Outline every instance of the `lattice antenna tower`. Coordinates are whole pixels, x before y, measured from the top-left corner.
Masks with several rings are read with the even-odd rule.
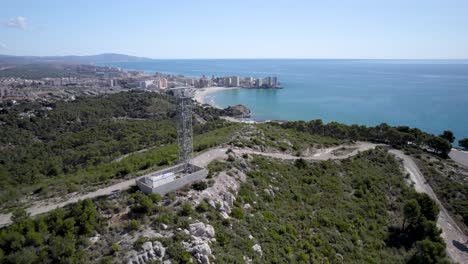
[[[190,172],[191,168],[190,163],[192,157],[193,149],[193,141],[192,118],[192,103],[191,90],[187,88],[181,88],[174,91],[177,98],[177,112],[178,118],[177,122],[178,142],[178,155],[179,163],[183,164],[183,168],[184,172]]]

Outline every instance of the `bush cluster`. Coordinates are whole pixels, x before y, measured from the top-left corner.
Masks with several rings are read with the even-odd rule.
[[[33,220],[28,216],[24,210],[16,210],[12,219],[14,224],[0,231],[0,263],[83,263],[88,261],[84,248],[87,238],[103,225],[95,205],[91,200],[85,200],[71,206],[70,210],[58,209],[53,211],[47,215],[41,216],[37,219]]]

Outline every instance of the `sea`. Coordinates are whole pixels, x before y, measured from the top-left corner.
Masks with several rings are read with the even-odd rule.
[[[444,130],[451,130],[458,139],[468,137],[468,60],[352,60],[330,59],[214,59],[200,60],[156,60],[149,62],[136,62],[108,63],[104,65],[119,67],[129,70],[140,70],[197,77],[203,76],[228,76],[237,75],[243,77],[259,77],[276,76],[284,89],[277,90],[255,89],[243,89],[222,91],[210,94],[206,99],[209,103],[222,107],[239,104],[244,104],[252,110],[254,120],[304,120],[321,119],[325,122],[335,121],[348,124],[373,125],[384,123],[391,125],[402,125],[419,128],[430,133],[439,134]]]

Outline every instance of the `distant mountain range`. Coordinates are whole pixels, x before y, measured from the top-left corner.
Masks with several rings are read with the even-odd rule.
[[[153,59],[141,57],[132,56],[121,54],[109,53],[105,53],[105,54],[82,56],[22,56],[0,55],[0,64],[22,64],[45,63],[50,63],[73,64],[86,64],[101,63],[124,62],[139,62],[152,61]]]

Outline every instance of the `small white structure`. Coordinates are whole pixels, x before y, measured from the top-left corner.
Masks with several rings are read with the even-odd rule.
[[[171,182],[175,180],[175,173],[171,172],[169,172],[163,174],[149,177],[145,177],[144,180],[147,185],[153,187],[151,188],[155,188],[164,184]]]
[[[189,173],[183,173],[184,164],[178,164],[178,165],[165,169],[150,174],[136,179],[136,183],[141,191],[147,194],[154,193],[158,193],[164,195],[170,192],[191,184],[197,181],[202,180],[207,177],[208,173],[207,169],[190,164],[191,172]]]

